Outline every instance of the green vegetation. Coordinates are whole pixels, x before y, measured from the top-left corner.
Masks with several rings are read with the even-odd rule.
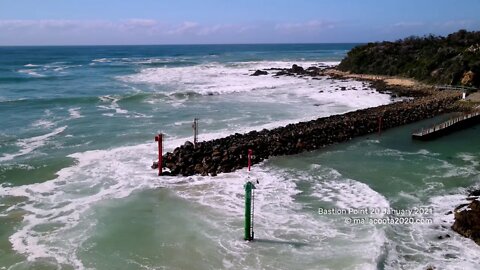
[[[352,49],[338,67],[339,70],[363,74],[372,74],[410,77],[418,80],[436,84],[443,84],[460,85],[480,87],[480,31],[471,32],[461,30],[444,37],[431,35],[420,37],[413,36],[394,42],[386,42],[370,43],[358,46]]]

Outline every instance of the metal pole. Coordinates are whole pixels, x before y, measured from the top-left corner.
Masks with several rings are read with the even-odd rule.
[[[250,171],[251,165],[251,160],[253,152],[251,149],[248,149],[248,171]]]
[[[156,136],[155,137],[155,141],[159,142],[158,143],[158,173],[159,177],[162,173],[163,161],[163,154],[162,156],[163,148],[163,135],[164,134],[160,133]]]
[[[194,136],[193,141],[195,148],[196,146],[198,141],[197,136],[198,138],[198,118],[194,118],[192,128],[193,128]]]
[[[253,230],[253,210],[252,197],[253,189],[255,189],[255,186],[250,181],[245,184],[245,214],[244,235],[244,240],[250,241],[254,239]]]
[[[254,192],[252,189],[252,202],[251,219],[251,238],[253,241],[254,237]],[[255,185],[254,188],[255,190]]]

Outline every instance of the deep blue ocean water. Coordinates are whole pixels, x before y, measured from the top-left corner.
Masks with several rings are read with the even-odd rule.
[[[470,129],[429,144],[418,144],[410,140],[410,131],[440,119],[430,120],[355,140],[319,151],[294,156],[273,158],[255,166],[250,174],[240,171],[215,177],[158,177],[149,167],[156,156],[155,133],[166,133],[165,146],[168,151],[192,138],[192,118],[199,118],[200,141],[258,129],[278,127],[286,124],[393,102],[392,97],[377,92],[364,82],[323,78],[274,77],[271,70],[267,76],[250,77],[255,70],[275,67],[336,65],[355,44],[274,44],[268,45],[186,45],[162,46],[0,47],[0,265],[1,269],[194,269],[423,269],[429,265],[451,269],[474,269],[478,260],[478,247],[449,231],[453,216],[444,214],[463,201],[465,190],[477,186],[479,178],[479,144],[461,138],[478,136],[478,129]],[[346,215],[320,215],[317,208],[361,209],[375,207],[382,209],[424,207],[433,208],[433,223],[405,225],[345,224]],[[260,180],[256,195],[256,235],[261,241],[251,244],[242,241],[243,203],[243,183],[251,178]],[[438,240],[441,234],[451,234],[449,240]]]

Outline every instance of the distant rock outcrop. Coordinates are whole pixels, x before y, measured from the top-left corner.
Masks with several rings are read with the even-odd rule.
[[[323,75],[322,71],[326,68],[326,66],[320,67],[318,67],[312,66],[306,69],[303,68],[303,67],[296,64],[293,64],[291,68],[271,68],[274,70],[280,70],[274,75],[277,76],[293,76],[297,75],[301,76],[306,75],[314,77],[315,76]]]

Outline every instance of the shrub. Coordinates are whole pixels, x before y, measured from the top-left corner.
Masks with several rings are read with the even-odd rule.
[[[473,85],[480,88],[480,32],[469,32],[465,30],[460,30],[445,37],[429,35],[423,37],[411,36],[404,39],[393,42],[385,42],[370,43],[353,48],[342,61],[337,68],[341,70],[364,74],[395,75],[408,77],[412,77],[419,80],[437,84],[451,84],[456,85],[461,83],[462,77],[465,72],[472,71],[475,75]]]

